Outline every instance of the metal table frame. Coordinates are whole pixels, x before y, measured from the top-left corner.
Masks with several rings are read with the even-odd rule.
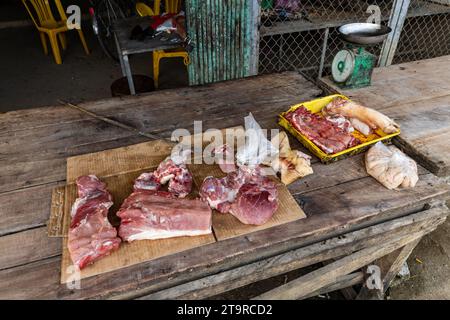
[[[134,17],[132,18],[122,19],[115,22],[113,26],[115,40],[121,68],[122,75],[127,78],[131,96],[136,94],[129,58],[129,55],[148,52],[152,52],[158,50],[173,49],[178,48],[181,46],[180,42],[172,42],[164,41],[159,38],[147,39],[143,41],[133,40],[130,39],[131,30],[136,26],[140,25],[144,28],[149,25],[151,21],[151,17]]]

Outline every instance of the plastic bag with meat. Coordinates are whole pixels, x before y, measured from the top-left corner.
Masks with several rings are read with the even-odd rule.
[[[368,173],[382,184],[389,189],[394,189],[400,187],[407,188],[415,186],[418,180],[417,166],[415,162],[394,146],[387,147],[383,143],[379,142],[372,147],[367,151],[365,159],[366,169]]]

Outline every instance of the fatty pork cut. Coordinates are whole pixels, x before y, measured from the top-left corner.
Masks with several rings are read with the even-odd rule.
[[[136,240],[147,240],[184,236],[197,236],[211,233],[211,210],[208,205],[199,199],[182,199],[192,191],[192,175],[184,163],[177,164],[168,156],[153,173],[142,173],[134,182],[134,191],[123,203],[117,214],[121,219],[121,224],[119,228],[119,234],[122,239],[129,242]],[[161,187],[168,182],[168,191],[162,191]]]
[[[210,207],[222,213],[231,213],[244,224],[261,225],[267,222],[273,215],[278,208],[277,189],[275,182],[261,174],[261,170],[258,166],[253,168],[242,166],[234,172],[229,173],[225,178],[206,177],[200,189],[200,195],[203,200],[208,202]]]
[[[174,194],[164,191],[152,191],[140,189],[136,190],[125,200],[117,214],[121,219],[121,224],[119,228],[119,234],[122,239],[129,242],[136,240],[142,240],[146,239],[150,240],[182,236],[194,236],[207,234],[211,233],[211,225],[212,221],[211,210],[207,204],[199,199],[190,200],[177,198]]]
[[[106,185],[93,175],[79,177],[76,181],[78,192],[78,197],[72,207],[71,214],[71,222],[68,237],[68,249],[73,263],[80,269],[111,253],[111,252],[119,247],[121,240],[117,235],[116,229],[112,226],[108,220],[108,210],[113,204],[111,195],[106,189]]]
[[[360,143],[360,141],[350,134],[346,128],[344,129],[339,125],[317,114],[312,113],[303,106],[302,106],[286,114],[285,117],[295,128],[314,143],[327,154],[333,154],[354,146]]]

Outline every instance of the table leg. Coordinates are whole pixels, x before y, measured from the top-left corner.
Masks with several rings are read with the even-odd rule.
[[[134,84],[130,66],[128,55],[123,55],[123,62],[125,73],[127,78],[130,91],[131,96],[136,94]]]
[[[124,65],[123,57],[121,52],[117,37],[118,36],[114,35],[119,59],[122,73],[123,76],[126,76]]]

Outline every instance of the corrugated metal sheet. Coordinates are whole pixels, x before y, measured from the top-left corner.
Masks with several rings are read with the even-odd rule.
[[[257,74],[259,42],[258,24],[259,16],[259,7],[258,0],[186,0],[186,8],[188,33],[194,44],[194,50],[190,53],[191,63],[188,68],[190,85],[197,85],[226,80],[235,79]]]

